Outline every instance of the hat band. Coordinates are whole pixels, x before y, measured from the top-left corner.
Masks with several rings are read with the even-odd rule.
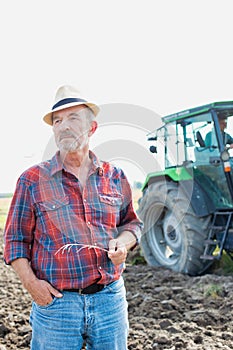
[[[83,103],[87,102],[86,100],[78,98],[66,98],[62,100],[61,100],[55,104],[52,108],[53,111],[54,109],[66,104],[77,102],[85,102]]]

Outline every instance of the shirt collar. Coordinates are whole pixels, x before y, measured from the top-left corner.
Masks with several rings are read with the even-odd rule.
[[[51,160],[50,167],[50,175],[53,176],[64,169],[64,166],[61,160],[59,151],[58,150]],[[98,171],[98,175],[101,176],[103,176],[103,172],[104,170],[98,157],[91,151],[89,151],[89,155],[91,160],[92,160],[92,172],[94,172]]]

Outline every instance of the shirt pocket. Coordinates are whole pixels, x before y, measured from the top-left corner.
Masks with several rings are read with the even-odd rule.
[[[115,227],[119,224],[120,214],[121,207],[123,202],[123,198],[121,194],[105,194],[101,193],[100,195],[99,193],[99,205],[100,211],[99,209],[100,219],[101,223],[110,227]]]
[[[42,231],[46,231],[50,229],[57,229],[60,231],[65,229],[66,227],[67,218],[69,217],[69,197],[67,196],[62,196],[64,197],[49,198],[44,201],[35,203],[36,209],[36,213],[38,220],[37,219],[37,224],[42,226]]]
[[[100,194],[99,197],[101,203],[103,203],[103,204],[108,206],[109,205],[116,208],[117,207],[121,206],[122,204],[122,196],[120,195],[114,196],[106,194]]]
[[[46,200],[46,201],[41,202],[37,203],[37,208],[38,206],[39,211],[43,213],[43,212],[54,211],[59,209],[69,204],[69,200],[68,196],[63,196],[65,197],[60,197]]]

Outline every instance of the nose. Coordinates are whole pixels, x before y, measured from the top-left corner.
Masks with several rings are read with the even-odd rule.
[[[63,120],[60,122],[59,129],[63,131],[64,130],[70,130],[69,121],[67,120]]]

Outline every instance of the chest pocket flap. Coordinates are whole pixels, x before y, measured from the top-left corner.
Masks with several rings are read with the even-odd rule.
[[[56,210],[68,204],[69,204],[69,197],[67,196],[62,197],[52,198],[42,202],[37,203],[37,205],[42,212],[45,211],[51,211]]]
[[[121,195],[113,196],[115,195],[104,194],[100,194],[99,197],[101,202],[105,204],[107,204],[113,206],[121,206],[122,202],[122,197]]]

